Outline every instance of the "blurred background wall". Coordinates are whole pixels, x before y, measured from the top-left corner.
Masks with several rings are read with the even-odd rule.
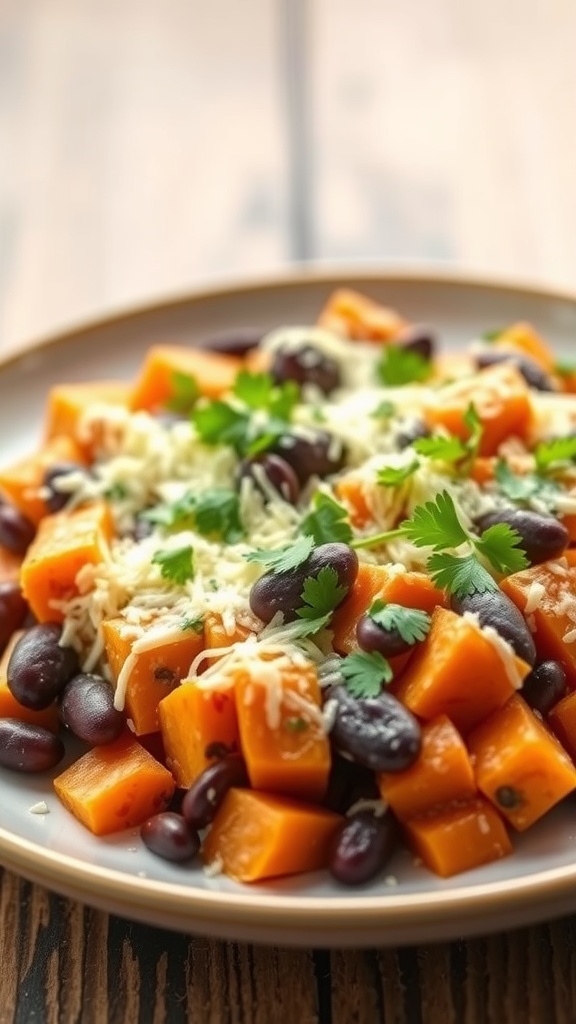
[[[4,350],[92,315],[175,292],[214,278],[276,270],[295,260],[361,259],[442,261],[494,275],[501,273],[576,289],[576,0],[171,0],[0,0],[0,348]]]

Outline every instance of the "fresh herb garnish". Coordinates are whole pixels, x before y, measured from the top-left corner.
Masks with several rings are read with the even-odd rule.
[[[388,420],[396,414],[396,406],[390,400],[383,400],[378,405],[369,415],[373,418]]]
[[[184,617],[181,623],[181,627],[183,631],[187,631],[194,632],[198,634],[202,634],[204,627],[204,619],[201,615],[196,617]]]
[[[353,532],[348,520],[348,514],[345,508],[324,492],[318,491],[313,498],[311,511],[301,521],[300,528],[301,532],[312,537],[317,545],[333,542],[339,542],[348,543],[352,540]]]
[[[357,652],[343,658],[339,669],[343,677],[346,687],[351,695],[357,698],[371,698],[376,697],[380,694],[383,685],[387,685],[392,680],[393,674],[392,669],[388,661],[379,652]]]
[[[305,535],[298,538],[290,544],[275,550],[255,550],[249,553],[245,557],[248,562],[260,564],[268,571],[276,573],[285,573],[299,567],[308,559],[315,546],[314,538],[310,535]]]
[[[104,493],[105,498],[110,501],[122,501],[128,498],[130,492],[126,485],[120,482],[115,482],[106,489]]]
[[[347,587],[339,583],[338,572],[331,566],[323,566],[316,576],[306,577],[301,595],[302,605],[297,611],[298,618],[309,620],[318,619],[330,614],[344,598],[347,592]]]
[[[403,386],[410,383],[424,381],[430,374],[431,362],[418,353],[404,346],[388,343],[382,347],[382,354],[377,366],[378,378],[383,385],[391,387]]]
[[[193,548],[189,545],[176,548],[156,551],[152,558],[152,563],[160,566],[162,577],[179,585],[183,585],[194,577]]]
[[[237,376],[233,389],[235,399],[233,403],[219,399],[198,403],[192,414],[192,420],[201,441],[208,445],[223,444],[231,445],[240,456],[253,455],[272,446],[277,439],[285,433],[294,407],[298,399],[298,387],[292,380],[277,385],[267,373],[252,374],[242,369]]]
[[[416,458],[409,463],[399,467],[388,466],[384,467],[377,471],[376,480],[379,485],[390,487],[398,487],[413,475],[419,466],[419,461]]]
[[[171,393],[165,404],[169,410],[182,415],[188,415],[194,407],[200,395],[200,389],[195,377],[177,370],[171,374]]]
[[[375,599],[369,609],[368,615],[377,625],[386,630],[397,632],[406,643],[411,645],[424,640],[429,631],[431,623],[431,618],[429,614],[422,610],[410,608],[394,603],[387,603],[379,599]]]
[[[576,436],[567,436],[544,441],[539,443],[533,451],[537,473],[544,474],[556,471],[571,465],[576,461]]]
[[[264,410],[272,417],[287,422],[299,397],[299,389],[297,384],[291,380],[278,384],[274,380],[268,373],[251,373],[242,369],[237,375],[233,389],[233,393],[249,408],[253,410]]]
[[[416,452],[429,458],[455,465],[460,473],[466,473],[477,455],[480,447],[483,433],[483,424],[474,405],[471,402],[463,416],[463,421],[469,432],[469,437],[465,440],[455,436],[446,437],[439,435],[416,439],[413,443],[413,447]]]
[[[169,529],[179,529],[195,527],[198,532],[205,536],[221,539],[228,543],[236,543],[245,535],[240,518],[239,496],[235,491],[225,488],[212,488],[198,494],[189,491],[173,503],[162,503],[144,512],[143,517],[156,525]]]

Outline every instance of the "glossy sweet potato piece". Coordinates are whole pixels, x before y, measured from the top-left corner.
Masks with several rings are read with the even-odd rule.
[[[471,617],[458,616],[454,612],[438,607],[433,613],[431,629],[425,641],[419,645],[400,679],[394,686],[395,695],[417,716],[427,721],[443,714],[448,716],[460,732],[465,733],[511,697],[530,670],[528,665],[511,653],[504,658],[498,646],[479,628]]]
[[[87,407],[92,404],[98,404],[127,407],[131,393],[131,384],[121,381],[92,381],[73,384],[61,384],[55,386],[49,391],[45,435],[47,441],[57,436],[69,436],[75,440],[86,458],[90,459],[93,451],[93,438],[81,435],[80,424]]]
[[[515,366],[507,363],[493,366],[478,372],[475,376],[458,380],[439,389],[432,400],[425,406],[424,413],[426,421],[431,428],[443,427],[447,432],[464,440],[470,435],[464,419],[467,408],[473,403],[484,427],[479,454],[487,457],[496,453],[500,444],[510,436],[525,437],[530,426],[531,410],[528,385]]]
[[[337,498],[343,503],[349,514],[350,522],[357,528],[362,529],[369,523],[375,521],[367,499],[364,480],[351,473],[341,477],[335,484],[334,488]]]
[[[101,501],[70,512],[64,512],[48,516],[41,521],[36,537],[30,546],[23,561],[21,571],[21,582],[24,595],[37,619],[41,622],[63,620],[63,613],[54,607],[53,602],[69,600],[76,592],[76,575],[87,564],[96,564],[104,560],[113,532],[113,523],[109,508]]]
[[[511,842],[501,817],[487,800],[478,797],[467,802],[447,807],[439,811],[414,817],[404,824],[404,829],[409,843],[426,867],[442,877],[449,877],[505,857],[512,852]]]
[[[576,691],[573,691],[559,701],[551,710],[547,716],[547,723],[570,756],[573,762],[576,762]]]
[[[479,788],[516,829],[523,831],[540,818],[565,796],[576,788],[576,769],[559,743],[536,716],[520,696],[516,695],[503,707],[497,710],[468,735],[468,744]]]
[[[137,736],[159,730],[158,704],[188,675],[190,664],[203,647],[203,636],[190,629],[178,639],[166,641],[159,637],[157,644],[151,649],[135,654],[126,682],[124,711],[130,721]],[[132,658],[133,645],[142,634],[120,617],[103,621],[104,644],[114,683],[117,684],[124,665],[128,658]],[[153,624],[150,629],[150,637],[156,628]]]
[[[253,882],[265,879],[316,870],[326,866],[331,842],[342,820],[340,816],[323,808],[313,806],[285,797],[243,789],[232,788],[226,796],[203,845],[202,858],[207,865],[219,866],[224,873],[241,882]]]
[[[166,808],[174,792],[175,784],[170,772],[153,758],[129,733],[109,744],[93,748],[72,764],[54,779],[54,788],[61,801],[74,816],[96,835],[105,835],[141,824],[150,816]]]
[[[241,745],[251,784],[255,788],[297,796],[309,800],[320,800],[326,792],[331,762],[329,742],[322,721],[320,691],[315,670],[311,665],[294,665],[285,658],[260,660],[234,671],[236,702]]]
[[[233,679],[224,680],[218,687],[204,687],[192,679],[186,680],[161,701],[159,707],[159,719],[168,764],[179,787],[188,788],[192,783],[213,760],[210,748],[220,744],[230,750],[237,750],[240,746]]]
[[[567,560],[563,558],[556,561],[539,564],[507,577],[501,582],[501,588],[523,613],[527,606],[531,609],[526,616],[533,632],[539,660],[559,660],[564,666],[570,688],[576,689],[576,566],[568,565]],[[539,603],[534,606],[535,599]]]
[[[248,628],[237,623],[233,633],[227,633],[223,625],[220,616],[213,614],[208,614],[204,624],[204,649],[212,649],[230,646],[235,643],[241,642],[247,639],[251,632]]]
[[[421,752],[415,764],[408,769],[397,773],[381,773],[377,780],[382,797],[389,805],[400,820],[404,820],[453,801],[466,800],[476,795],[477,787],[471,762],[462,738],[452,723],[444,714],[423,726]]]
[[[24,630],[18,630],[13,635],[0,659],[0,718],[12,718],[45,728],[54,733],[58,732],[60,725],[58,710],[55,702],[45,709],[35,710],[25,707],[18,702],[8,687],[7,682],[7,666],[12,652],[17,642],[23,634]]]
[[[211,398],[216,398],[231,388],[238,372],[242,365],[242,361],[236,357],[208,351],[169,345],[158,345],[149,349],[131,395],[131,409],[153,410],[164,407],[174,393],[174,374],[182,374],[195,379],[201,395]]]
[[[389,341],[398,336],[406,325],[406,321],[395,311],[378,303],[364,295],[348,288],[341,288],[333,292],[322,310],[318,319],[318,325],[335,333],[354,340],[377,342]]]
[[[518,352],[528,357],[542,367],[546,372],[550,373],[554,372],[556,361],[554,353],[548,344],[535,329],[532,325],[526,322],[518,322],[509,326],[495,338],[492,344],[496,350],[504,349]]]
[[[45,500],[41,493],[44,475],[49,468],[59,463],[68,462],[83,464],[85,460],[81,449],[72,437],[64,435],[56,435],[46,442],[41,450],[16,462],[0,471],[0,488],[24,515],[37,525],[43,517],[49,513]]]

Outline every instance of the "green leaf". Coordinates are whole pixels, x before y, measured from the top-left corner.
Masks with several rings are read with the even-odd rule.
[[[216,536],[231,544],[236,543],[245,535],[240,519],[240,512],[239,497],[236,492],[225,488],[214,488],[203,492],[193,499],[193,505],[195,524],[197,531],[206,536]]]
[[[383,385],[392,387],[401,386],[414,382],[420,382],[426,379],[430,373],[430,362],[414,351],[402,346],[389,343],[383,346],[380,360],[377,366],[377,373],[380,381]]]
[[[396,413],[396,406],[390,400],[383,400],[378,405],[369,415],[373,418],[378,418],[387,420],[393,417]]]
[[[437,435],[432,437],[419,438],[413,442],[412,447],[416,452],[429,458],[450,463],[454,463],[465,457],[467,453],[466,445],[457,436],[445,437]]]
[[[126,485],[120,482],[115,482],[106,489],[103,496],[108,500],[113,502],[116,501],[122,501],[129,497],[130,492]]]
[[[501,491],[511,500],[515,502],[523,502],[527,501],[538,493],[542,481],[534,474],[516,475],[510,468],[509,464],[503,459],[499,459],[496,464],[495,471],[495,478]]]
[[[165,404],[168,409],[176,413],[187,415],[192,411],[200,395],[200,390],[196,379],[191,375],[178,371],[173,371],[171,378],[171,393]]]
[[[161,573],[162,577],[179,585],[183,585],[194,576],[193,554],[193,550],[191,546],[187,545],[182,547],[156,551],[152,558],[152,564],[158,564],[161,568]]]
[[[298,538],[290,544],[275,550],[255,550],[249,553],[245,557],[248,562],[260,564],[268,571],[281,574],[297,568],[307,560],[315,547],[314,538],[308,534]]]
[[[557,362],[554,367],[554,372],[560,376],[569,376],[576,373],[576,361],[567,359],[564,359]]]
[[[186,617],[182,619],[181,627],[183,631],[187,631],[194,632],[198,634],[202,634],[204,627],[204,619],[201,615],[196,617]]]
[[[496,582],[473,554],[460,557],[447,553],[437,552],[430,557],[427,564],[428,570],[435,584],[441,589],[457,597],[464,597],[498,590]]]
[[[537,471],[543,474],[568,466],[576,460],[576,436],[568,436],[538,443],[534,451],[534,455]]]
[[[483,423],[473,403],[470,403],[467,408],[463,416],[463,421],[469,432],[469,436],[464,443],[468,458],[471,460],[477,456],[484,430]]]
[[[269,413],[272,418],[281,420],[285,425],[290,419],[293,408],[299,397],[299,389],[297,383],[291,380],[277,384],[268,372],[252,373],[245,370],[240,370],[236,378],[233,389],[233,393],[252,410],[263,410]]]
[[[480,539],[474,542],[475,548],[489,561],[496,571],[506,575],[521,571],[529,566],[529,561],[521,547],[522,541],[520,534],[506,523],[500,523],[490,527],[482,533]]]
[[[245,452],[247,435],[250,424],[250,413],[245,410],[238,410],[222,400],[213,400],[200,405],[194,410],[192,418],[200,440],[207,445],[223,444],[232,446],[241,456]]]
[[[310,620],[320,618],[332,612],[347,594],[348,588],[340,584],[338,574],[332,566],[324,566],[319,571],[317,575],[306,577],[301,595],[303,606],[296,611],[299,618]]]
[[[499,328],[497,329],[491,329],[484,332],[480,335],[481,339],[489,343],[496,341],[504,332],[506,328]]]
[[[411,645],[424,640],[429,631],[431,623],[431,616],[424,611],[407,607],[393,603],[386,603],[377,598],[372,604],[368,612],[371,619],[379,626],[388,631],[397,632],[406,643]]]
[[[309,729],[309,723],[302,717],[296,716],[285,719],[283,724],[285,729],[289,732],[294,733],[300,733]]]
[[[378,470],[376,479],[378,484],[383,486],[394,487],[400,486],[404,482],[412,476],[419,466],[419,461],[416,459],[409,463],[403,466],[397,467],[388,466]]]
[[[448,547],[457,547],[468,539],[468,534],[459,521],[453,500],[446,490],[437,495],[436,500],[428,502],[415,508],[412,517],[401,524],[402,532],[418,547],[430,546],[435,550],[441,550]]]
[[[383,685],[387,684],[392,680],[393,674],[389,662],[378,652],[369,653],[360,652],[349,655],[342,660],[340,670],[349,693],[356,698],[367,698],[376,697],[380,694]]]
[[[318,491],[312,502],[312,509],[302,520],[300,526],[301,533],[312,536],[317,545],[333,542],[349,543],[352,539],[353,535],[352,529],[348,521],[348,514],[345,508],[324,492]]]

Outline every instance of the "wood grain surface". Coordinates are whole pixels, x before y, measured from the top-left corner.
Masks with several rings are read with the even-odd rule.
[[[0,0],[0,352],[21,347],[34,337],[93,315],[190,287],[211,278],[275,269],[292,259],[437,259],[576,288],[576,144],[574,130],[576,6],[572,0],[487,0],[477,4],[446,0],[240,0]],[[141,1024],[555,1024],[576,1021],[576,920],[570,919],[484,939],[418,948],[357,951],[288,950],[235,945],[149,928],[80,906],[3,872],[0,893],[0,1024]]]

